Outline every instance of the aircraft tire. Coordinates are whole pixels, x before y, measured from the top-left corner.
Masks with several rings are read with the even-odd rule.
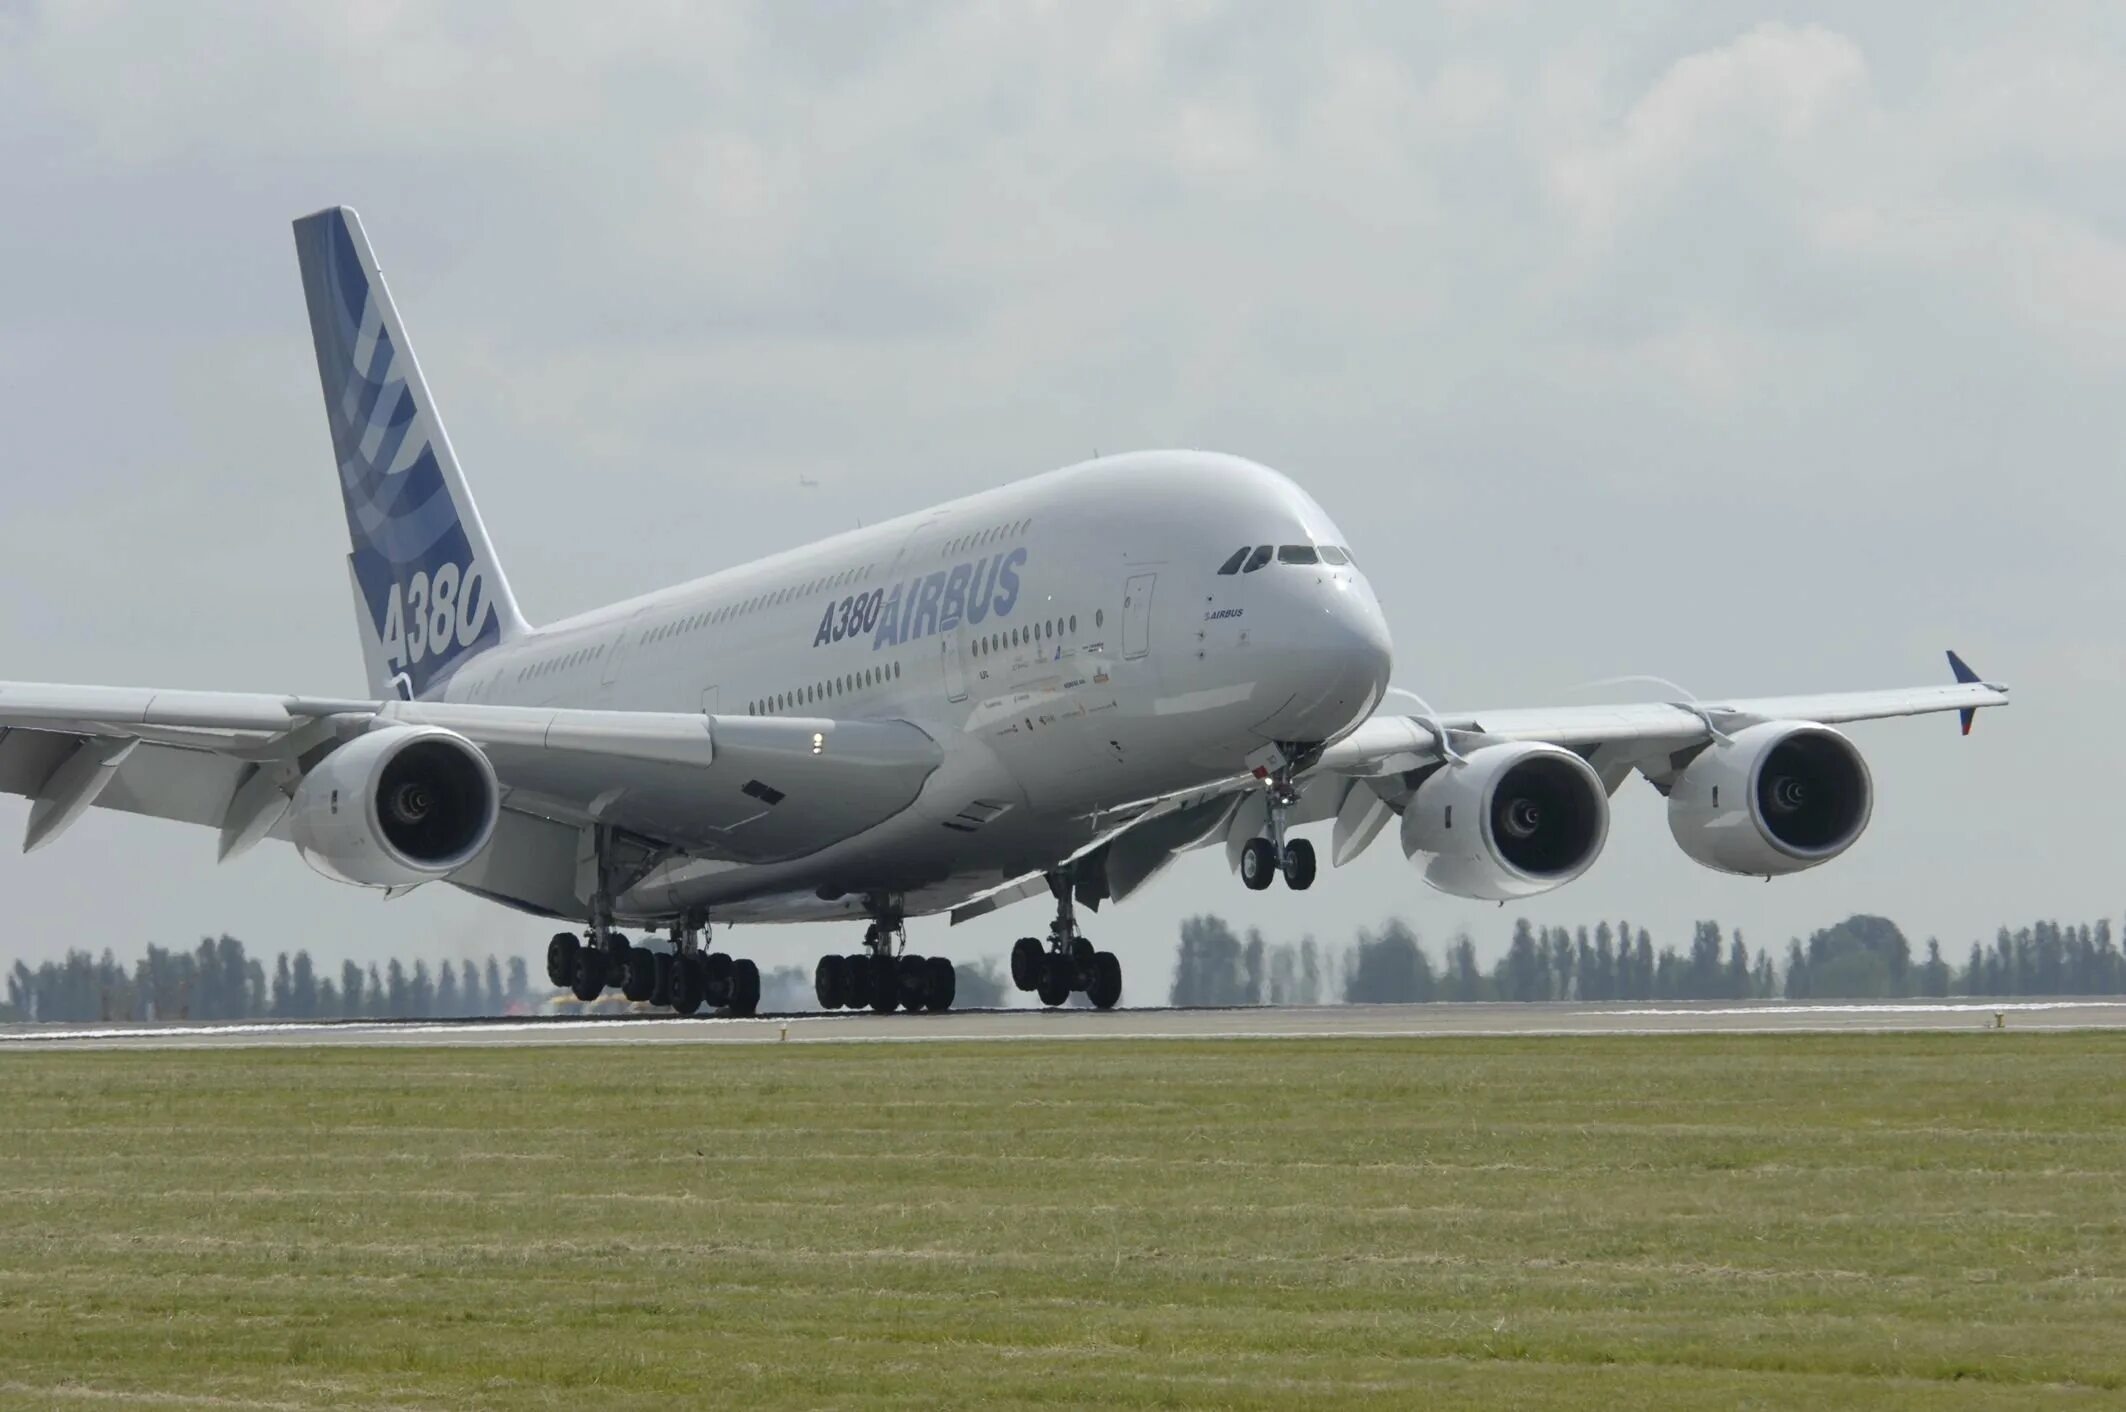
[[[869,1006],[877,1014],[887,1014],[898,1008],[900,995],[896,959],[890,956],[880,955],[869,958]]]
[[[760,977],[757,965],[752,959],[740,958],[733,961],[731,980],[731,995],[728,1008],[732,1016],[750,1017],[756,1013],[760,996]]]
[[[934,956],[925,963],[925,1007],[932,1012],[943,1012],[951,1009],[956,995],[957,969],[949,959]]]
[[[619,975],[620,987],[624,996],[631,1002],[640,1003],[651,1000],[656,987],[655,958],[646,948],[634,947],[627,952],[624,966]]]
[[[697,954],[689,954],[674,958],[671,975],[669,1004],[678,1015],[687,1016],[697,1013],[703,1001],[705,986],[705,970],[702,957]]]
[[[843,957],[831,954],[820,957],[815,969],[815,995],[820,1008],[827,1011],[839,1010],[848,1003],[846,988],[846,963]]]
[[[607,953],[597,948],[587,948],[579,955],[571,987],[572,992],[578,1000],[587,1003],[597,1000],[602,994],[605,987]]]
[[[704,1003],[717,1008],[727,1007],[733,992],[734,959],[727,953],[709,953],[703,958],[704,970]]]
[[[1091,982],[1086,989],[1088,999],[1098,1010],[1110,1010],[1119,1002],[1122,989],[1122,973],[1118,958],[1112,952],[1100,951],[1095,954]]]
[[[658,1007],[669,1007],[672,1002],[673,984],[678,958],[676,953],[652,953],[653,986],[649,1000],[652,1005]]]
[[[1276,850],[1270,839],[1257,837],[1248,841],[1241,852],[1240,865],[1241,880],[1248,889],[1260,891],[1268,888],[1278,872]]]
[[[913,955],[904,955],[899,960],[896,970],[896,979],[901,1007],[913,1014],[925,1009],[929,988],[927,958]]]
[[[1036,990],[1040,982],[1045,951],[1040,941],[1032,937],[1023,937],[1014,943],[1010,960],[1010,975],[1015,988],[1023,993]]]
[[[1084,991],[1089,989],[1093,972],[1096,951],[1089,939],[1079,935],[1071,941],[1068,953],[1070,984],[1073,991]]]
[[[1293,839],[1286,844],[1281,870],[1288,888],[1299,892],[1310,888],[1316,878],[1317,864],[1315,851],[1311,841],[1304,839]]]
[[[1039,998],[1044,1006],[1052,1008],[1063,1005],[1071,994],[1069,963],[1066,957],[1051,954],[1044,959],[1044,967],[1038,991]]]
[[[573,933],[557,933],[550,940],[546,955],[547,974],[550,983],[558,987],[567,987],[573,984],[578,956],[582,949],[580,941]]]
[[[855,954],[843,958],[844,1004],[851,1010],[868,1008],[870,1004],[872,975],[871,958],[868,954]]]

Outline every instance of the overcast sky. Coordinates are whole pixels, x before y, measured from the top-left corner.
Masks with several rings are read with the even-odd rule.
[[[2115,6],[1442,5],[893,5],[131,6],[0,1],[0,600],[0,677],[352,695],[362,687],[337,498],[288,221],[335,201],[359,208],[526,612],[545,620],[1103,451],[1160,445],[1229,449],[1294,475],[1341,521],[1387,608],[1403,683],[1445,708],[1587,701],[1586,680],[1658,672],[1706,696],[1936,682],[1951,644],[2016,695],[1964,742],[1947,719],[1858,727],[1879,788],[1872,830],[1842,861],[1769,886],[1705,873],[1677,852],[1643,780],[1621,791],[1607,853],[1584,880],[1524,907],[1540,923],[1628,917],[1676,943],[1705,915],[1774,943],[1868,909],[1962,951],[2004,919],[2096,917],[2123,905],[2121,457],[2126,450],[2126,9]],[[435,887],[390,904],[323,880],[276,847],[216,869],[211,832],[97,813],[33,858],[0,852],[9,959],[234,931],[257,947],[339,956],[539,949],[545,927]],[[1133,1000],[1163,997],[1177,919],[1200,910],[1334,942],[1398,914],[1438,947],[1463,923],[1493,952],[1515,916],[1431,894],[1389,839],[1306,894],[1250,894],[1206,851],[1087,928],[1123,954]],[[1030,902],[963,929],[916,922],[914,948],[980,957],[1045,924]],[[740,929],[731,943],[771,965],[854,947],[851,928]]]

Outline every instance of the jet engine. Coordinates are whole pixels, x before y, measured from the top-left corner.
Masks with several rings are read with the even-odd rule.
[[[369,887],[404,886],[445,876],[473,860],[486,846],[497,823],[500,796],[492,765],[474,744],[455,732],[435,727],[392,726],[374,730],[333,751],[309,771],[298,786],[288,813],[288,834],[311,867],[336,880]]]
[[[1810,722],[1774,721],[1751,726],[1705,749],[1682,771],[1669,791],[1668,818],[1671,832],[1684,852],[1702,865],[1725,872],[1762,877],[1794,873],[1827,862],[1847,849],[1865,830],[1873,808],[1870,772],[1856,747],[1839,731]]]
[[[1606,842],[1609,799],[1597,775],[1580,756],[1558,746],[1536,743],[1505,743],[1477,748],[1460,763],[1438,768],[1418,785],[1403,812],[1400,833],[1405,856],[1431,855],[1424,874],[1427,884],[1461,898],[1501,901],[1544,893],[1576,878],[1592,864]]]

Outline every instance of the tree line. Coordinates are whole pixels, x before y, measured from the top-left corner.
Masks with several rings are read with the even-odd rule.
[[[533,992],[525,959],[443,960],[433,972],[424,958],[407,965],[394,957],[382,966],[346,961],[334,975],[321,974],[306,950],[278,953],[270,968],[235,937],[204,938],[194,951],[172,950],[153,945],[128,969],[107,948],[99,957],[78,949],[33,968],[19,960],[7,975],[5,1018],[59,1021],[399,1018],[496,1015],[526,1010],[547,992]]]
[[[1168,1002],[1177,1006],[1462,1001],[1614,1001],[2075,995],[2126,994],[2126,961],[2107,919],[2073,926],[2048,921],[1999,930],[1990,947],[1975,941],[1962,968],[1951,965],[1933,938],[1919,955],[1896,924],[1885,917],[1857,914],[1787,945],[1782,963],[1769,947],[1752,950],[1739,929],[1729,933],[1713,920],[1698,922],[1687,946],[1657,945],[1647,929],[1627,923],[1545,927],[1517,919],[1503,954],[1488,968],[1479,962],[1473,937],[1459,931],[1437,960],[1406,924],[1396,919],[1340,948],[1322,948],[1311,936],[1294,943],[1269,943],[1253,928],[1240,937],[1219,917],[1205,914],[1185,920]]]
[[[0,1020],[71,1022],[166,1020],[285,1020],[457,1018],[529,1013],[556,993],[541,973],[535,986],[525,958],[443,959],[432,971],[427,959],[361,964],[347,960],[334,975],[322,974],[306,950],[278,953],[269,966],[235,937],[204,938],[194,951],[170,950],[151,945],[129,969],[108,948],[99,956],[78,949],[33,968],[19,960],[8,973]],[[807,1010],[816,1006],[810,970],[780,966],[763,977],[762,1008],[769,1011]],[[969,1008],[1002,1006],[1008,988],[995,959],[958,967],[957,1004]]]

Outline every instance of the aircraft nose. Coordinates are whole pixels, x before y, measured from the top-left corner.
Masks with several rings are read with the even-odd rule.
[[[1338,736],[1372,711],[1384,694],[1392,669],[1392,644],[1380,607],[1362,582],[1348,579],[1316,587],[1300,604],[1286,648],[1292,666],[1284,681],[1291,694],[1264,729],[1274,740],[1317,741]]]

